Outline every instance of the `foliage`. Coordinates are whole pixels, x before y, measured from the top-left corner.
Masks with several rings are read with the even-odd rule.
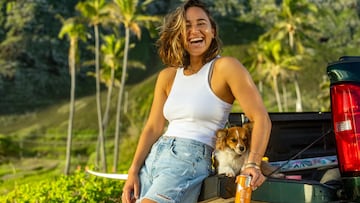
[[[359,43],[358,36],[360,32],[359,25],[360,22],[357,9],[359,8],[355,0],[327,1],[288,0],[276,1],[252,0],[250,4],[251,11],[241,19],[251,20],[259,23],[266,30],[248,52],[249,56],[246,62],[252,69],[254,78],[265,86],[270,86],[274,91],[278,107],[275,111],[302,111],[308,109],[325,110],[327,105],[325,101],[329,99],[329,92],[323,92],[322,87],[319,85],[326,74],[326,61],[329,62],[329,57],[333,61],[343,55],[360,55],[359,51],[352,48]],[[314,99],[320,92],[324,93],[322,100],[313,100],[309,94],[313,94]],[[268,96],[264,100],[270,101]],[[304,109],[302,103],[306,103]],[[268,79],[272,76],[272,80]]]
[[[5,136],[1,134],[0,135],[0,164],[6,162],[9,157],[17,157],[18,155],[19,148],[18,145],[15,144],[11,137]]]
[[[73,9],[74,5],[71,0],[53,1],[34,1],[21,0],[17,1],[2,1],[1,10],[1,31],[2,33],[0,47],[0,82],[2,89],[2,102],[11,101],[16,101],[13,106],[22,101],[26,101],[30,104],[42,103],[43,106],[47,100],[43,98],[49,98],[49,93],[52,98],[61,96],[68,91],[68,79],[65,67],[67,57],[65,48],[57,38],[58,29],[61,25],[59,21],[55,18],[56,14],[69,15]],[[14,109],[9,108],[1,109],[6,112]],[[15,109],[20,109],[20,105]]]
[[[62,24],[53,16],[59,14],[67,19],[76,15],[74,7],[77,2],[86,2],[69,0],[11,1],[0,0],[0,89],[2,112],[16,112],[22,115],[1,116],[0,133],[6,134],[4,139],[0,136],[0,157],[5,149],[8,156],[20,145],[17,139],[34,142],[26,146],[28,151],[20,151],[26,156],[50,156],[63,160],[65,153],[66,116],[68,112],[68,104],[62,104],[67,97],[70,86],[67,60],[68,42],[57,38]],[[304,111],[329,110],[328,82],[325,73],[327,62],[335,60],[342,55],[359,55],[359,7],[355,0],[323,1],[307,1],[316,3],[319,13],[311,17],[309,11],[304,12],[300,9],[290,10],[303,15],[300,19],[290,18],[296,23],[304,21],[316,27],[304,24],[296,24],[298,31],[304,31],[300,38],[291,38],[286,31],[286,12],[281,12],[279,0],[243,0],[215,1],[207,0],[219,23],[221,36],[224,41],[223,55],[232,55],[250,67],[245,59],[245,52],[253,41],[257,42],[269,61],[276,62],[282,66],[281,75],[293,77],[292,73],[301,68],[297,75],[303,91]],[[147,67],[143,70],[130,68],[126,78],[128,96],[124,103],[128,105],[121,122],[119,170],[126,172],[130,164],[140,132],[147,117],[152,100],[156,73],[161,65],[157,59],[153,42],[155,35],[148,30],[133,26],[133,31],[142,31],[141,40],[131,35],[131,42],[135,45],[129,54],[130,59],[135,59]],[[9,201],[19,197],[23,201],[35,202],[45,197],[50,202],[60,201],[56,195],[64,194],[61,198],[71,201],[107,202],[115,201],[120,195],[113,190],[120,190],[122,182],[109,182],[79,172],[69,177],[60,176],[54,179],[47,179],[38,183],[19,185],[5,197]],[[85,73],[94,69],[85,67],[84,63],[76,77],[78,94],[74,124],[74,149],[72,153],[73,162],[94,164],[91,158],[95,151],[97,127],[94,96],[84,98],[80,96],[94,93],[95,85],[92,77],[87,77]],[[124,55],[118,51],[124,48],[114,39],[110,44],[105,36],[110,36],[114,30],[101,27],[101,34],[105,37],[100,39],[103,46],[113,45],[113,50],[102,49],[102,56],[108,66],[121,60]],[[260,82],[270,74],[272,69],[260,69],[258,73],[251,72],[259,85],[269,111],[277,111],[274,96],[269,85]],[[172,1],[158,0],[147,6],[145,13],[155,16],[166,12],[183,0]],[[299,40],[302,44],[293,44],[311,57],[299,59],[291,55],[291,50],[284,48],[290,43],[290,39]],[[113,151],[114,116],[110,115],[107,142],[107,154]],[[82,52],[81,61],[93,59],[94,48],[92,44],[89,50],[79,46]],[[257,41],[258,37],[272,29],[280,31],[269,38]],[[117,25],[114,29],[121,33],[115,37],[119,39],[125,27]],[[120,82],[121,66],[117,66],[117,86]],[[91,35],[87,35],[88,45],[95,41]],[[37,104],[41,111],[33,111],[33,103]],[[288,88],[289,95],[294,96],[295,89]],[[115,102],[111,102],[111,112],[115,112]],[[101,66],[104,75],[111,71]],[[305,0],[289,1],[284,2],[306,2]],[[284,83],[291,83],[292,79],[286,79]],[[259,52],[255,51],[252,55],[256,57]],[[277,69],[273,69],[273,74],[278,74]],[[310,21],[303,20],[310,16]],[[30,113],[21,114],[24,110]],[[241,110],[237,106],[235,111]],[[113,157],[107,157],[108,161]],[[285,40],[280,43],[281,38]]]
[[[61,175],[57,177],[40,181],[35,183],[18,185],[15,189],[6,195],[0,198],[1,202],[66,202],[72,203],[83,202],[120,202],[121,192],[123,183],[116,180],[101,178],[90,175],[83,171],[78,170],[72,175],[67,176]]]

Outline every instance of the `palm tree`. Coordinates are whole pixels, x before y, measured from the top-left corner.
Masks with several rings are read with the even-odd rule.
[[[283,0],[281,4],[280,11],[278,11],[273,25],[271,25],[271,29],[265,34],[264,34],[263,38],[269,37],[270,38],[280,40],[286,42],[289,46],[291,51],[292,51],[296,54],[303,54],[304,50],[303,39],[309,39],[308,32],[310,31],[317,30],[315,23],[317,22],[315,15],[318,11],[318,10],[315,4],[311,3],[307,0]]]
[[[287,95],[284,81],[288,76],[288,71],[296,71],[300,69],[295,63],[299,60],[299,56],[291,56],[286,49],[284,49],[282,44],[280,40],[264,41],[261,37],[258,43],[254,44],[252,48],[249,53],[250,56],[255,56],[252,60],[251,69],[256,70],[256,72],[259,76],[259,78],[265,78],[265,81],[271,84],[271,86],[274,92],[279,112],[283,112],[283,103],[280,95],[279,84],[280,83],[282,87],[284,96]]]
[[[75,106],[75,99],[76,77],[76,62],[78,58],[78,40],[80,39],[84,41],[86,40],[85,33],[86,28],[83,24],[79,23],[77,18],[70,18],[66,20],[62,20],[63,25],[59,33],[59,38],[63,38],[66,34],[68,37],[70,42],[68,59],[69,63],[69,71],[71,78],[71,83],[70,100],[69,111],[68,130],[67,143],[66,154],[65,175],[69,175],[71,155],[72,135],[73,122],[74,118]]]
[[[102,169],[105,173],[107,170],[106,156],[105,143],[105,139],[103,127],[102,108],[101,100],[100,75],[100,53],[99,48],[100,50],[99,33],[99,26],[100,24],[108,22],[109,18],[109,12],[108,14],[107,4],[106,0],[85,0],[87,1],[82,1],[78,3],[76,7],[80,12],[83,16],[89,20],[89,24],[93,27],[94,31],[95,39],[95,57],[96,79],[96,90],[97,112],[98,115],[99,139],[101,151]]]
[[[298,55],[304,55],[303,39],[309,38],[306,33],[309,30],[315,30],[315,25],[316,19],[314,15],[317,11],[316,5],[306,0],[283,0],[281,5],[281,9],[277,16],[278,17],[274,25],[271,30],[266,33],[263,37],[268,36],[270,40],[272,39],[279,40],[284,42],[287,41],[291,52],[293,56]],[[292,79],[294,82],[296,97],[296,111],[302,111],[301,93],[300,88],[297,81],[296,73],[294,73]]]
[[[121,57],[123,57],[123,52],[124,42],[123,38],[118,38],[113,34],[102,37],[105,43],[101,46],[101,50],[104,55],[103,59],[104,67],[101,71],[101,79],[103,83],[105,83],[108,89],[107,96],[106,105],[103,118],[103,124],[104,134],[106,133],[107,123],[108,125],[110,106],[111,102],[112,90],[114,85],[117,80],[115,80],[115,72],[119,67],[121,62],[120,61]]]
[[[141,33],[140,22],[158,21],[160,18],[153,16],[148,16],[142,15],[138,13],[139,9],[138,0],[115,0],[112,9],[112,17],[115,22],[123,23],[125,30],[125,40],[124,53],[121,78],[117,104],[116,120],[114,156],[113,171],[116,172],[117,168],[119,148],[118,149],[119,141],[119,136],[120,124],[121,113],[122,99],[124,93],[125,83],[127,72],[128,55],[130,39],[130,30],[139,38],[141,37]],[[149,4],[153,0],[148,0],[139,5],[144,7]]]
[[[267,19],[274,19],[270,25],[263,25],[270,29],[261,36],[258,41],[259,51],[265,51],[262,55],[270,60],[264,60],[263,63],[270,63],[267,67],[270,71],[272,67],[274,69],[270,75],[276,76],[274,75],[280,76],[281,82],[283,93],[283,102],[281,102],[280,95],[276,95],[279,110],[282,111],[283,109],[281,104],[284,103],[286,110],[287,96],[288,95],[285,81],[293,81],[296,97],[296,111],[302,111],[301,93],[297,78],[296,70],[301,70],[298,64],[301,58],[305,58],[307,54],[303,43],[305,39],[311,39],[307,33],[315,31],[316,29],[316,19],[314,14],[318,11],[316,5],[306,0],[283,0],[281,4],[280,10],[263,8],[262,14],[265,22],[271,22]],[[272,83],[275,92],[278,92],[274,83],[279,78],[273,78]],[[292,67],[286,67],[282,65],[289,62],[290,60]],[[279,58],[285,61],[278,61]],[[275,1],[271,3],[275,5]],[[255,64],[257,63],[255,59]],[[280,68],[284,70],[279,70]]]

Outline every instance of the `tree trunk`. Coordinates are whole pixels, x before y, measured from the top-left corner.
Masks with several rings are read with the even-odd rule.
[[[277,103],[278,109],[279,112],[283,112],[281,101],[280,95],[278,87],[277,76],[275,75],[272,76],[273,79],[273,83],[274,91]]]
[[[113,86],[115,78],[115,69],[114,66],[111,70],[111,80],[110,85],[109,85],[107,94],[106,105],[104,114],[103,119],[103,133],[105,139],[106,135],[109,118],[110,107],[112,95]],[[99,143],[101,143],[101,140],[98,141],[100,141]],[[99,148],[99,144],[97,145]],[[98,156],[97,158],[99,158]]]
[[[297,97],[296,102],[296,112],[301,112],[303,111],[302,104],[301,93],[299,84],[298,84],[296,76],[295,77],[294,82],[296,94]]]
[[[130,37],[130,30],[127,26],[125,29],[125,41],[124,54],[123,61],[122,74],[121,78],[117,104],[116,123],[114,146],[114,153],[113,168],[113,172],[116,172],[117,170],[118,161],[119,157],[119,133],[121,125],[120,119],[121,115],[122,99],[125,86],[126,75],[127,71],[127,65],[128,53]]]
[[[76,49],[77,39],[73,37],[73,38],[70,39],[69,58],[69,68],[71,80],[70,100],[69,109],[68,131],[67,140],[66,155],[65,172],[64,170],[65,175],[68,175],[70,170],[71,160],[71,154],[72,136],[72,132],[74,116],[75,108],[75,91],[76,85],[75,68]]]
[[[289,111],[288,110],[288,93],[285,82],[284,83],[284,78],[281,78],[282,96],[283,94],[283,107],[285,112]]]
[[[103,122],[103,129],[105,135],[107,127],[108,124],[110,108],[111,101],[112,95],[112,91],[115,78],[115,67],[112,67],[111,70],[111,80],[109,85],[108,88],[106,103],[105,112],[104,111]]]
[[[94,25],[95,39],[95,51],[96,81],[96,92],[97,110],[98,118],[99,136],[101,157],[102,165],[102,170],[103,172],[107,172],[106,156],[105,145],[105,138],[103,129],[102,112],[101,98],[100,77],[100,67],[99,40],[99,32],[98,25]]]

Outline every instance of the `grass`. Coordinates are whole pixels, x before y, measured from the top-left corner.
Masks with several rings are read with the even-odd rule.
[[[39,158],[25,158],[21,160],[13,160],[5,164],[0,165],[0,178],[1,176],[0,183],[1,183],[0,190],[0,195],[6,194],[8,192],[18,185],[40,181],[49,178],[57,176],[61,173],[63,166],[62,162],[60,160]]]
[[[16,185],[40,181],[39,180],[61,175],[64,170],[67,130],[68,102],[60,102],[57,104],[49,107],[42,110],[30,112],[25,115],[0,117],[0,120],[6,120],[6,127],[0,122],[0,133],[10,138],[12,142],[19,146],[22,145],[23,151],[18,152],[23,155],[21,159],[9,159],[0,166],[0,195],[5,194],[13,189]],[[120,150],[118,169],[119,172],[126,172],[131,162],[137,141],[144,122],[144,118],[148,113],[151,101],[151,97],[153,90],[156,77],[153,76],[130,89],[129,90],[129,102],[128,112],[123,115],[123,124],[121,128],[120,139]],[[73,171],[79,166],[83,167],[88,166],[96,166],[96,163],[97,127],[96,103],[95,96],[87,96],[89,97],[77,98],[72,149],[71,171]],[[107,157],[108,171],[111,171],[113,163],[114,130],[117,92],[115,92],[111,110],[111,122],[106,135]],[[107,92],[102,92],[103,97]],[[130,115],[135,115],[132,120]]]

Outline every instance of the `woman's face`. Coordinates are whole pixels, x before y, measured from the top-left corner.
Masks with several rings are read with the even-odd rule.
[[[209,19],[205,12],[199,7],[191,7],[186,10],[186,41],[185,48],[190,55],[191,56],[202,56],[208,49],[214,37],[214,30],[212,27]]]

